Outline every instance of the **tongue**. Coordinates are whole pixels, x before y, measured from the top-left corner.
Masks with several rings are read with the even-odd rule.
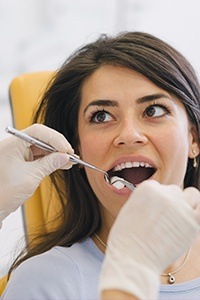
[[[121,177],[130,182],[133,184],[138,184],[145,180],[146,180],[152,176],[154,172],[153,168],[137,167],[139,168],[136,168],[124,169],[117,174],[117,176]]]

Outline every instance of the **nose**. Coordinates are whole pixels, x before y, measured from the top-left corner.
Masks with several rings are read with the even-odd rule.
[[[142,128],[141,124],[132,120],[126,120],[119,126],[118,131],[118,132],[114,140],[114,145],[117,147],[124,145],[129,146],[129,147],[135,145],[145,145],[148,141],[148,139],[145,133],[144,128]]]

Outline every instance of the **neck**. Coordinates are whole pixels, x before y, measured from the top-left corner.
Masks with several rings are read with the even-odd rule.
[[[104,253],[105,253],[107,245],[107,236],[104,238],[102,234],[100,236],[100,233],[96,234],[96,232],[93,237],[93,240],[99,249]]]

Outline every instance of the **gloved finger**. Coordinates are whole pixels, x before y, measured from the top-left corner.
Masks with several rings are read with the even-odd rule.
[[[193,187],[189,187],[184,190],[184,196],[187,203],[192,207],[196,221],[200,224],[200,193],[197,189]]]
[[[35,138],[36,138],[52,146],[57,150],[60,152],[72,154],[74,153],[74,151],[71,146],[70,144],[64,136],[60,133],[53,129],[41,124],[34,124],[24,130],[23,131],[28,134]]]
[[[199,226],[200,224],[200,204],[199,202],[194,211],[195,220],[198,222]]]
[[[41,158],[33,162],[32,163],[36,170],[37,169],[38,174],[35,176],[39,176],[40,180],[44,178],[45,176],[49,175],[55,171],[64,167],[65,169],[69,169],[72,167],[72,163],[69,161],[69,157],[67,154],[56,152],[58,153],[52,153]]]
[[[195,209],[195,208],[198,204],[200,201],[200,193],[196,188],[192,187],[189,187],[184,190],[184,195],[187,203],[190,204],[191,207]]]

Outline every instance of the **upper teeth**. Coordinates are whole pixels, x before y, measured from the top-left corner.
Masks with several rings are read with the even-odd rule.
[[[113,171],[121,171],[122,169],[135,167],[139,167],[152,168],[152,167],[149,163],[143,162],[124,162],[119,164],[113,168]]]

